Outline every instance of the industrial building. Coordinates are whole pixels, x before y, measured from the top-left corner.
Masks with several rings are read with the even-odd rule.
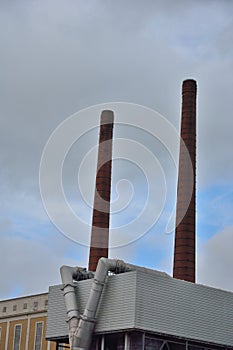
[[[60,267],[62,284],[49,287],[46,329],[46,338],[51,350],[56,343],[56,349],[89,350],[190,350],[233,349],[233,293],[197,284],[196,279],[196,106],[197,86],[193,78],[183,81],[182,93],[181,137],[177,194],[176,228],[174,246],[174,261],[172,278],[166,273],[134,265],[120,260],[108,258],[111,181],[111,162],[114,121],[113,111],[103,111],[101,115],[99,145],[90,248],[89,268],[64,266]],[[31,316],[26,322],[30,330],[21,337],[32,341],[28,347],[12,347],[12,340],[8,349],[43,350],[47,347],[36,347],[37,321],[32,321]],[[2,329],[2,334],[13,334],[17,337],[16,322]],[[8,348],[1,345],[0,350]]]
[[[62,349],[61,343],[68,343],[73,350],[103,349],[132,350],[166,350],[233,349],[233,334],[232,330],[233,320],[233,293],[196,284],[196,104],[197,86],[193,78],[183,81],[182,96],[181,135],[177,195],[176,226],[174,249],[173,277],[161,272],[129,264],[119,260],[108,259],[109,214],[111,181],[111,162],[109,158],[112,147],[113,111],[103,111],[101,119],[98,160],[93,215],[89,262],[88,269],[76,267],[61,266],[62,285],[51,286],[49,290],[49,303],[46,338],[57,342],[57,347]],[[105,199],[103,206],[100,196]],[[102,145],[107,139],[109,142]]]
[[[108,276],[104,286],[95,317],[96,323],[92,338],[91,349],[145,350],[174,350],[184,350],[233,349],[233,334],[232,330],[233,320],[233,293],[173,278],[164,273],[138,267],[131,267],[132,271]],[[60,342],[69,342],[69,327],[67,321],[66,306],[61,285],[49,287],[49,309],[46,335],[48,339]],[[94,283],[92,278],[74,283],[78,310],[80,315],[84,315],[91,289]]]
[[[56,343],[45,340],[45,336],[48,304],[48,293],[40,294],[5,300],[0,301],[0,350],[56,350]]]

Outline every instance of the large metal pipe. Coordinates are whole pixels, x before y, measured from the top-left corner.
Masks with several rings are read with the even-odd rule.
[[[114,115],[112,111],[108,110],[104,110],[101,115],[100,128],[99,143],[97,167],[96,183],[93,214],[92,224],[92,228],[88,269],[91,271],[95,271],[99,260],[102,257],[108,257],[109,231],[110,202],[111,184],[112,149],[112,139]]]
[[[182,109],[181,132],[181,137],[183,141],[180,145],[179,172],[178,177],[177,202],[176,220],[177,222],[175,236],[174,262],[173,271],[173,277],[191,282],[195,282],[195,269],[196,261],[195,257],[196,253],[195,245],[196,235],[196,213],[195,209],[196,205],[196,101],[197,85],[195,80],[190,79],[183,81],[182,92]],[[192,172],[190,175],[190,169],[189,164],[191,158]],[[190,159],[187,159],[187,154],[189,154]],[[190,199],[190,193],[191,195],[191,202]]]
[[[74,280],[81,280],[89,278],[93,278],[94,274],[87,272],[85,268],[76,267],[72,267],[64,265],[60,268],[60,272],[63,285],[63,291],[65,302],[67,313],[67,320],[69,327],[69,342],[72,348],[73,345],[74,335],[78,325],[79,316],[79,312],[77,302],[75,291],[75,287]]]
[[[80,318],[77,329],[74,336],[74,346],[72,350],[79,350],[83,349],[88,350],[90,346],[95,325],[95,321],[96,313],[99,303],[104,286],[106,277],[109,271],[120,273],[121,272],[130,271],[129,267],[122,261],[118,260],[108,259],[103,257],[99,259],[99,260],[95,274],[95,277],[93,281],[87,303],[84,311]]]
[[[145,268],[126,263],[121,260],[103,258],[102,256],[99,260],[90,292],[87,303],[85,309],[83,313],[80,317],[77,329],[74,336],[74,341],[72,350],[89,350],[96,321],[96,314],[97,310],[100,306],[100,301],[105,282],[107,276],[109,271],[116,273],[122,273],[137,270],[145,272],[149,271],[156,274],[161,274],[165,276],[169,276],[162,272],[155,271]]]

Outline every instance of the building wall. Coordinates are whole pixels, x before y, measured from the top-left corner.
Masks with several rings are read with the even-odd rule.
[[[172,278],[164,273],[147,269],[141,269],[107,277],[96,316],[97,320],[95,328],[95,335],[133,330],[139,330],[153,334],[158,334],[188,340],[195,342],[233,348],[233,334],[232,330],[233,320],[232,306],[233,302],[233,293]],[[54,340],[62,340],[68,337],[68,328],[66,320],[66,311],[63,293],[61,285],[50,287],[49,292],[48,324],[47,329],[47,339]],[[93,280],[77,281],[76,295],[78,308],[81,314],[84,310]]]
[[[0,350],[14,350],[15,334],[15,330],[20,331],[17,335],[20,335],[19,344],[19,350],[56,350],[56,343],[47,341],[45,339],[47,315],[48,299],[48,293],[7,300],[0,301]],[[36,338],[38,346],[35,349],[35,344]],[[39,335],[41,332],[41,342]]]
[[[5,350],[6,337],[7,323],[8,322],[0,322],[0,350]]]

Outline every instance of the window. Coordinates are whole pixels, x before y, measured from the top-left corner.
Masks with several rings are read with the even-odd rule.
[[[45,300],[44,305],[46,309],[48,306],[48,300]]]
[[[27,309],[27,303],[24,303],[23,305],[23,309]]]
[[[21,334],[21,327],[22,329],[21,325],[15,325],[14,332],[14,341],[13,350],[20,350],[20,346]]]
[[[117,333],[115,334],[107,334],[105,337],[105,349],[108,350],[124,350],[124,333]]]
[[[38,306],[38,302],[36,300],[33,304],[33,309],[36,310],[37,310]]]
[[[3,307],[3,312],[6,312],[7,310],[6,306]]]
[[[143,334],[140,332],[138,332],[134,331],[136,332],[131,332],[130,335],[130,350],[140,350],[144,348]]]
[[[36,324],[35,339],[34,346],[34,350],[41,350],[42,346],[42,340],[43,326],[43,322],[37,322]]]
[[[2,327],[0,327],[0,340],[1,342],[2,329]]]
[[[13,311],[17,311],[17,305],[13,305]]]
[[[164,349],[164,345],[165,345],[163,341],[155,339],[156,338],[148,337],[146,335],[145,340],[145,349],[148,350],[157,350]]]
[[[169,343],[169,349],[172,350],[183,350],[187,349],[186,344],[177,343],[173,342],[169,342],[168,345]]]

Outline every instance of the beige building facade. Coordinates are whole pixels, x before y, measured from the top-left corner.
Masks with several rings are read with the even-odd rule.
[[[17,298],[0,301],[0,350],[56,350],[56,342],[45,341],[47,312],[48,304],[48,293],[41,294]]]

